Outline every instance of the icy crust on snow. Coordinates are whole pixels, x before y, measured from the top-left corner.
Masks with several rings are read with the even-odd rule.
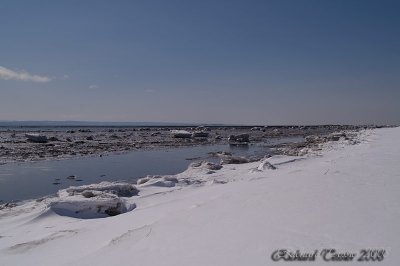
[[[66,216],[84,219],[103,218],[117,215],[133,210],[136,206],[134,203],[130,204],[126,202],[126,200],[119,198],[114,195],[105,193],[101,193],[91,198],[86,198],[82,196],[74,196],[61,199],[54,201],[49,204],[50,209],[56,213],[62,216]]]
[[[121,197],[129,197],[137,195],[139,191],[132,185],[127,183],[117,182],[100,182],[102,183],[79,186],[73,186],[63,190],[59,190],[58,194],[60,197],[76,195],[77,194],[84,194],[85,191],[92,191],[95,193],[99,193],[101,192],[114,195]],[[87,198],[91,198],[88,194]]]
[[[71,187],[66,189],[61,190],[57,193],[57,197],[51,198],[45,201],[51,210],[60,215],[84,219],[101,218],[113,216],[133,210],[137,206],[133,203],[131,203],[123,197],[131,197],[137,195],[139,191],[132,184],[115,182],[100,182],[102,183],[82,186]]]

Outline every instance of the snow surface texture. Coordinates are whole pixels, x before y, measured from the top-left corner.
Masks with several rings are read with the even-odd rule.
[[[105,183],[60,191],[58,197],[26,202],[22,205],[0,210],[0,265],[195,265],[263,265],[296,264],[300,262],[272,262],[271,255],[275,250],[284,248],[295,251],[311,252],[328,248],[357,253],[362,249],[381,248],[387,250],[383,262],[370,262],[369,265],[400,265],[399,249],[400,245],[400,166],[399,162],[400,140],[400,127],[361,132],[359,145],[350,145],[344,140],[325,144],[313,154],[300,157],[274,156],[259,162],[235,165],[227,164],[220,169],[205,162],[192,164],[187,171],[175,176],[150,176],[135,185],[140,194],[133,196],[117,192],[130,184]],[[93,206],[91,199],[101,198],[102,193],[106,194],[106,205],[112,203],[114,198],[124,203],[125,208],[131,207],[131,211],[107,218],[95,219],[80,219],[58,214],[54,206],[75,202],[79,208],[83,205]],[[318,256],[315,262],[302,262],[301,265],[322,265],[327,264]],[[339,265],[360,265],[364,263],[355,261],[333,263]],[[74,210],[71,206],[64,207],[65,210]],[[137,191],[131,186],[132,195]]]

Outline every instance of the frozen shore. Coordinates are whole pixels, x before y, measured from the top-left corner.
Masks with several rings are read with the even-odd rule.
[[[304,137],[310,135],[324,135],[343,130],[358,130],[366,128],[374,128],[374,126],[353,126],[327,125],[325,126],[283,126],[251,127],[247,126],[237,127],[114,127],[33,127],[12,128],[0,127],[0,165],[12,162],[25,162],[45,160],[57,160],[87,156],[99,156],[130,151],[147,150],[164,148],[219,144],[227,144],[230,135],[249,134],[251,143],[264,142],[275,138],[296,137]],[[186,137],[177,135],[172,132],[178,129],[189,133]]]
[[[359,265],[358,259],[362,249],[384,249],[385,253],[380,265],[399,265],[400,260],[397,256],[400,245],[398,237],[400,230],[400,166],[398,162],[400,146],[400,127],[360,131],[357,145],[350,145],[350,141],[343,139],[333,142],[322,143],[318,150],[302,156],[274,156],[263,161],[237,165],[227,164],[220,169],[215,165],[204,163],[193,164],[183,173],[173,176],[155,176],[140,180],[135,187],[124,184],[109,183],[60,191],[57,197],[27,202],[22,205],[0,210],[0,265],[234,265],[273,265],[280,262],[271,261],[272,252],[281,249],[313,253],[317,249],[318,255],[310,265],[320,265],[325,263],[320,253],[325,249],[358,254],[352,261],[343,261],[343,265]],[[114,217],[105,214],[121,214]]]

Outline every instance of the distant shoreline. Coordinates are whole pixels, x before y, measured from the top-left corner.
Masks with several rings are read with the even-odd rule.
[[[228,144],[230,136],[245,134],[249,135],[249,143],[267,142],[274,138],[291,137],[304,137],[312,135],[321,136],[345,130],[351,130],[356,131],[368,128],[375,128],[375,126],[278,126],[261,127],[243,126],[209,126],[205,127],[187,126],[93,126],[48,126],[38,126],[0,127],[0,163],[36,161],[40,160],[59,159],[86,156],[100,156],[111,153],[164,148],[219,144]],[[26,133],[31,133],[43,135],[44,143],[38,143],[27,138]],[[184,129],[189,133],[189,137],[176,137],[171,133],[172,129]],[[200,132],[203,136],[191,136],[196,132]]]
[[[54,127],[58,128],[73,127],[112,127],[124,127],[129,128],[146,127],[153,128],[158,127],[162,128],[167,127],[175,128],[180,127],[195,127],[202,126],[214,128],[215,127],[225,127],[230,128],[234,127],[239,128],[251,128],[255,127],[270,128],[297,128],[304,127],[308,128],[327,127],[343,126],[347,127],[352,126],[373,128],[390,127],[394,127],[398,125],[387,125],[365,124],[312,124],[296,125],[292,124],[284,125],[268,125],[254,124],[250,125],[236,124],[213,124],[191,123],[150,122],[104,122],[82,121],[0,121],[0,128],[19,128],[24,127],[28,128],[41,127]]]

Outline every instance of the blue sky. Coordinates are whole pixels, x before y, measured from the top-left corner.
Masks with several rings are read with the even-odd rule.
[[[359,124],[371,123],[386,124],[400,124],[400,28],[400,1],[337,0],[221,1],[162,0],[124,1],[41,1],[3,0],[0,9],[0,120],[79,120],[102,121],[147,121],[256,124],[319,124],[336,123]]]

